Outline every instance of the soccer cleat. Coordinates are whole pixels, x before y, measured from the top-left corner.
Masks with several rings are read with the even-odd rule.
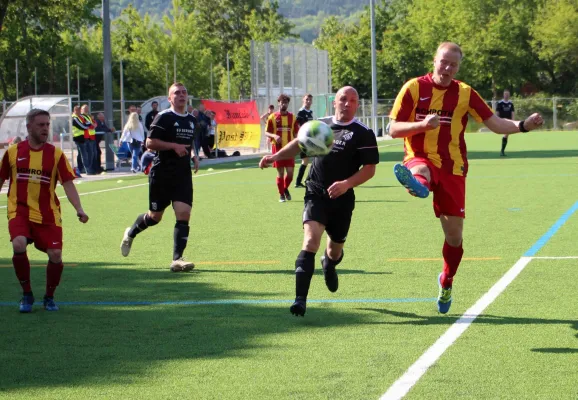
[[[172,261],[170,268],[171,272],[188,272],[194,269],[195,266],[194,263],[186,261],[182,256],[181,258]]]
[[[295,315],[296,316],[304,316],[306,311],[306,298],[300,296],[296,297],[295,302],[291,305],[290,310],[291,314]]]
[[[129,255],[134,238],[131,238],[128,234],[131,228],[130,227],[125,230],[123,238],[121,242],[121,247],[120,245],[122,256],[126,257]]]
[[[295,188],[305,188],[306,186],[304,185],[300,182],[299,182],[295,184]]]
[[[322,256],[321,259],[322,268],[324,276],[326,286],[330,292],[336,292],[338,289],[338,277],[335,266],[326,267],[324,266],[325,256]]]
[[[283,194],[281,194],[279,200],[280,204],[281,203],[286,201],[286,196]]]
[[[34,299],[33,295],[23,295],[23,296],[20,302],[19,309],[20,313],[29,313],[32,311],[32,307],[35,299]]]
[[[396,164],[394,167],[394,173],[399,182],[406,188],[410,194],[416,197],[423,198],[427,198],[430,192],[428,188],[422,184],[416,179],[408,168],[401,164]]]
[[[284,194],[287,201],[291,201],[292,199],[290,194],[288,190],[289,189],[285,189],[285,190]]]
[[[500,155],[502,157],[506,157],[506,155],[503,151]]]
[[[447,288],[443,288],[441,283],[442,273],[440,273],[438,277],[439,293],[437,301],[438,311],[443,314],[445,314],[449,311],[452,301],[452,287]]]
[[[57,311],[60,309],[59,308],[54,301],[53,297],[49,297],[45,296],[43,300],[44,309],[47,311]]]

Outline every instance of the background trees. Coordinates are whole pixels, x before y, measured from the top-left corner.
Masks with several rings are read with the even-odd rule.
[[[184,82],[195,97],[211,97],[211,75],[213,79],[213,97],[227,99],[226,56],[230,55],[231,98],[248,97],[250,84],[250,40],[274,42],[312,38],[315,46],[328,51],[331,59],[333,88],[348,84],[356,86],[362,96],[369,97],[371,88],[369,9],[357,0],[327,0],[321,3],[302,0],[171,0],[117,0],[113,2],[113,75],[119,77],[119,61],[123,59],[125,96],[144,99],[164,92],[173,78],[173,61],[176,56],[177,79]],[[578,0],[377,0],[376,25],[379,97],[392,98],[406,79],[429,71],[436,46],[441,41],[452,40],[462,45],[465,57],[459,77],[474,86],[486,97],[499,96],[505,87],[519,94],[523,88],[564,96],[578,96]],[[73,90],[76,94],[76,67],[80,70],[81,98],[102,99],[102,36],[100,14],[101,0],[0,0],[0,97],[11,100],[16,97],[15,59],[19,59],[19,96],[34,93],[34,72],[36,68],[39,94],[66,93],[66,59],[70,59]],[[115,98],[119,95],[118,81],[115,87]]]

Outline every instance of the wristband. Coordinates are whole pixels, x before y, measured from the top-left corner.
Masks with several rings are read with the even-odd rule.
[[[520,132],[529,132],[524,126],[524,120],[523,120],[519,122],[518,127]]]

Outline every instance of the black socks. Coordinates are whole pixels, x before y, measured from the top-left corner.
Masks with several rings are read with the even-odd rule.
[[[174,232],[174,245],[173,260],[176,260],[182,257],[184,251],[187,245],[188,238],[190,229],[188,221],[181,221],[177,220],[175,225]]]
[[[296,287],[296,297],[300,297],[306,299],[309,289],[315,266],[315,253],[302,250],[299,254],[296,260],[295,265]]]
[[[142,214],[138,216],[131,228],[128,234],[129,237],[134,238],[139,233],[151,226],[158,224],[158,222],[151,218],[148,214]]]

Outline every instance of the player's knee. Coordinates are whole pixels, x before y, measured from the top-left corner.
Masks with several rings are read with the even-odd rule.
[[[320,246],[320,237],[316,237],[312,235],[306,235],[304,239],[303,246],[303,250],[315,253],[317,253],[318,250]]]
[[[162,220],[163,214],[162,212],[155,212],[149,211],[147,216],[157,224]]]
[[[48,257],[50,262],[56,264],[61,262],[62,260],[62,250],[60,249],[48,249],[47,252]]]
[[[12,240],[12,245],[14,253],[22,253],[26,252],[27,244],[28,244],[27,239],[26,237],[22,236],[18,236]]]
[[[450,246],[455,247],[459,247],[462,242],[463,239],[461,230],[450,230],[446,233],[445,237],[446,241]]]
[[[190,211],[178,211],[180,212],[175,212],[176,220],[179,221],[187,221],[187,223],[190,219]]]

